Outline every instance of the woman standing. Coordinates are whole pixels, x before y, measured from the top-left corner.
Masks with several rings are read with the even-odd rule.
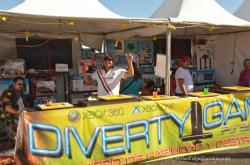
[[[142,77],[137,67],[135,62],[132,62],[132,63],[134,70],[134,75],[133,77],[129,77],[126,79],[124,81],[121,86],[120,90],[120,94],[133,95],[137,95],[138,97],[140,90],[141,92],[143,82]]]

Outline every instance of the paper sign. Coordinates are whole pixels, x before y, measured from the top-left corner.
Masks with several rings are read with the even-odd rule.
[[[155,71],[155,75],[161,77],[161,78],[165,78],[165,75],[166,71],[165,73],[166,67],[166,55],[161,54],[157,54],[157,57]]]
[[[55,64],[55,68],[56,72],[68,72],[69,71],[68,68],[68,64]]]

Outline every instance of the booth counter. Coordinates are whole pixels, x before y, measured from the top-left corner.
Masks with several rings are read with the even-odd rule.
[[[249,120],[250,92],[243,93],[237,93],[225,94],[209,97],[191,97],[149,101],[134,99],[107,101],[100,100],[91,102],[85,107],[76,107],[46,111],[24,112],[21,116],[17,141],[17,148],[16,155],[18,159],[28,163],[35,164],[38,160],[42,164],[57,164],[61,163],[68,164],[103,164],[107,163],[112,164],[127,164],[151,160],[164,159],[228,149],[250,146]]]

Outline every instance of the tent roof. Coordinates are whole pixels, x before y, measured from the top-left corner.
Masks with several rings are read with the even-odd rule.
[[[245,25],[249,26],[250,23],[247,22],[236,17],[228,12],[223,8],[214,0],[165,0],[157,10],[152,14],[151,18],[169,18],[170,21],[174,23],[188,23],[190,22],[203,23],[215,25],[236,26],[245,26]]]
[[[27,0],[17,6],[7,11],[0,11],[0,16],[7,16],[8,18],[6,22],[0,22],[0,33],[7,33],[23,35],[25,31],[28,31],[31,36],[35,36],[38,33],[49,34],[50,36],[70,34],[77,35],[93,35],[98,36],[99,40],[106,38],[123,39],[140,36],[145,37],[166,34],[167,23],[171,22],[176,27],[176,31],[173,31],[173,35],[183,36],[194,35],[206,35],[240,31],[244,31],[250,24],[246,25],[248,23],[229,14],[213,0],[201,0],[204,4],[209,2],[218,8],[211,10],[214,12],[219,9],[228,14],[230,18],[238,20],[238,24],[234,24],[218,25],[213,22],[211,24],[211,18],[209,15],[213,14],[206,10],[207,17],[202,18],[202,21],[198,22],[197,21],[196,17],[200,18],[199,7],[198,7],[192,3],[196,2],[198,6],[202,5],[200,0],[166,0],[159,9],[160,13],[166,13],[160,18],[154,18],[148,19],[140,18],[130,18],[122,17],[110,11],[100,4],[101,3],[97,0]],[[185,15],[189,11],[193,11],[190,17],[191,19],[184,19]],[[172,17],[177,15],[181,18],[170,18],[169,22],[168,16]],[[217,20],[217,18],[213,20],[220,22],[222,18]],[[158,17],[157,11],[153,16]],[[73,26],[70,22],[74,22]],[[180,21],[181,19],[185,21]]]
[[[148,36],[157,35],[165,31],[168,20],[164,19],[159,20],[159,19],[143,19],[126,18],[114,13],[105,7],[97,0],[29,0],[25,0],[25,1],[13,8],[6,11],[0,11],[0,16],[5,16],[9,17],[8,21],[4,23],[0,23],[0,32],[20,32],[27,31],[31,32],[50,33],[83,33],[88,34],[101,35],[107,37],[109,36],[117,38],[120,37],[126,38],[135,36],[139,35],[144,36]],[[149,31],[144,30],[153,26],[153,30]],[[71,26],[68,24],[72,21],[75,25]],[[144,29],[143,33],[139,29]],[[126,36],[123,32],[127,32]],[[120,35],[117,33],[123,33]]]
[[[67,17],[73,17],[78,18],[76,17],[99,18],[121,18],[123,17],[111,11],[104,6],[97,0],[25,0],[25,1],[21,3],[15,7],[7,11],[14,13],[17,13],[35,15],[46,16]]]
[[[234,14],[236,16],[247,21],[250,21],[250,11],[249,13],[250,5],[250,0],[245,0],[239,7]]]
[[[69,17],[47,16],[34,15],[22,13],[22,14],[5,11],[0,11],[0,17],[6,17],[8,21],[0,21],[0,33],[11,34],[14,36],[24,37],[25,32],[29,32],[29,37],[41,37],[43,36],[47,38],[60,38],[63,36],[81,36],[82,40],[88,46],[99,49],[101,48],[101,41],[106,38],[119,39],[125,39],[137,36],[145,37],[157,35],[164,33],[166,30],[166,25],[169,20],[149,19],[142,19],[120,18],[97,18],[75,17]]]
[[[156,29],[162,29],[162,28],[166,29],[166,25],[169,21],[165,19],[151,19],[115,18],[97,18],[75,17],[69,17],[47,16],[41,16],[22,13],[22,14],[5,11],[0,11],[0,16],[8,17],[6,22],[0,22],[0,32],[10,33],[30,31],[29,32],[54,33],[58,34],[69,33],[83,33],[88,34],[101,35],[106,36],[123,32],[133,32],[138,31],[140,34],[139,30],[153,26]],[[156,32],[157,30],[153,32],[150,31],[143,33],[146,34],[141,36],[150,36],[159,34],[162,32]],[[141,35],[136,33],[133,35]]]

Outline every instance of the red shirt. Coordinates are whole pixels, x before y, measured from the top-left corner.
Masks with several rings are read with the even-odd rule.
[[[249,82],[250,84],[250,79],[249,81],[250,77],[250,72],[246,70],[243,70],[240,74],[239,82],[241,86],[244,86],[249,87],[250,86]]]

